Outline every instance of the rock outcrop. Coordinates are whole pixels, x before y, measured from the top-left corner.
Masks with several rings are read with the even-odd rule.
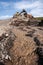
[[[8,31],[6,28],[7,31],[4,30],[3,33],[1,30],[2,34],[0,36],[0,64],[2,65],[3,64],[4,65],[8,60],[11,61],[12,61],[10,54],[10,50],[13,46],[13,41],[14,41],[16,36],[14,34],[10,29]]]
[[[21,23],[25,25],[27,25],[38,26],[41,21],[42,20],[38,20],[34,18],[31,14],[29,14],[23,9],[20,13],[18,12],[13,16],[12,20],[11,25],[19,26]]]
[[[23,11],[19,13],[18,11],[14,16],[12,16],[14,17],[7,22],[11,21],[10,22],[10,23],[5,24],[4,22],[4,26],[1,26],[0,29],[1,27],[0,34],[0,65],[43,65],[43,26],[42,22],[43,24],[43,21],[40,22],[40,20],[35,19],[32,15],[28,14],[27,13],[24,9]],[[42,25],[42,27],[40,26]],[[10,24],[12,25],[9,25]]]

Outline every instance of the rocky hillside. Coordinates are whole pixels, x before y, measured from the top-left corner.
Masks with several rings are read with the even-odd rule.
[[[12,22],[9,24],[17,26],[26,25],[37,26],[43,26],[43,22],[42,21],[35,18],[30,14],[28,14],[23,8],[23,11],[19,13],[18,11],[14,16],[13,15]],[[40,24],[41,24],[42,25],[40,25]]]
[[[0,27],[0,32],[1,30],[0,35],[0,65],[43,65],[43,26],[40,26],[39,23],[43,23],[39,20],[35,19],[32,15],[28,14],[27,13],[24,9],[23,11],[19,13],[18,12],[13,16],[14,17],[9,20],[8,21],[6,25],[3,25],[3,22],[2,25]]]

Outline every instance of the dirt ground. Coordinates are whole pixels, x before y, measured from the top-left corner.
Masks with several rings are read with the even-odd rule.
[[[14,43],[13,47],[11,48],[9,52],[10,52],[10,55],[12,60],[11,61],[7,60],[5,63],[5,65],[38,65],[39,56],[38,53],[36,53],[37,48],[42,48],[43,49],[43,27],[39,27],[29,26],[22,27],[18,26],[19,27],[15,26],[11,26],[7,25],[9,23],[5,24],[5,22],[3,26],[3,23],[0,24],[1,25],[0,28],[0,35],[3,31],[4,30],[5,31],[7,29],[11,29],[14,34],[15,34],[16,38],[13,43]],[[42,59],[43,57],[43,52],[42,52],[43,50],[41,50],[41,52],[39,51],[41,53],[40,56],[42,54]]]

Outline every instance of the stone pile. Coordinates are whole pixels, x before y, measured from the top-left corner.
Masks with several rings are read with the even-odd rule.
[[[29,14],[23,9],[20,13],[18,12],[13,16],[12,21],[10,24],[12,25],[19,26],[21,23],[27,26],[28,25],[36,26],[40,24],[39,23],[42,21],[40,20],[38,20],[34,18],[31,14]]]
[[[13,41],[15,40],[15,36],[12,31],[10,31],[3,33],[0,37],[0,62],[5,62],[6,60],[10,60],[11,62],[10,50],[11,49],[13,45]]]

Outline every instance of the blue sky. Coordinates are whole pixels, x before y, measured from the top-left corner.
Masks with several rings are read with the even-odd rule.
[[[15,12],[19,11],[19,13],[22,9],[26,9],[26,11],[36,17],[41,16],[43,17],[43,0],[0,0],[0,19],[4,19],[12,17],[15,13]]]

